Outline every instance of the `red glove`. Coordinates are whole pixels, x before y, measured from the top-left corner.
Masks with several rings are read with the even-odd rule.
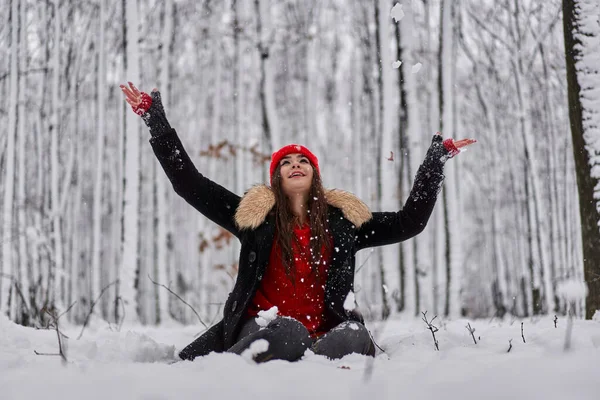
[[[456,146],[453,139],[452,138],[448,138],[443,141],[443,144],[446,149],[450,154],[451,158],[460,153],[460,151]]]
[[[150,108],[152,104],[152,100],[151,96],[144,92],[141,92],[142,98],[140,104],[136,107],[132,106],[133,111],[138,115],[141,116],[147,112]]]

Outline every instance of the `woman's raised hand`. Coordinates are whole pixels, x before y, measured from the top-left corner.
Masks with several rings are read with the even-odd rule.
[[[474,143],[476,143],[476,139],[463,139],[455,141],[451,137],[442,141],[444,147],[449,153],[451,158],[455,156],[460,153],[463,148]],[[434,142],[436,137],[439,138],[436,140],[441,140],[442,136],[441,132],[437,132],[434,136]]]
[[[124,85],[120,85],[121,89],[126,96],[125,101],[129,103],[132,107],[137,108],[141,104],[142,100],[142,94],[135,86],[132,82],[128,82],[129,88]]]
[[[467,146],[477,142],[477,140],[473,139],[462,139],[460,140],[454,141],[454,145],[459,149],[463,148]]]
[[[121,85],[120,86],[121,89],[126,96],[125,101],[131,105],[134,112],[142,117],[146,113],[151,106],[153,101],[153,98],[145,92],[140,92],[135,86],[132,82],[128,82],[129,86]],[[157,92],[156,87],[152,92]]]

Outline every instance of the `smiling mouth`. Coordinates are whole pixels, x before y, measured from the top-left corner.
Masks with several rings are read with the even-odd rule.
[[[292,174],[288,177],[290,178],[301,177],[306,176],[300,172],[296,172]]]

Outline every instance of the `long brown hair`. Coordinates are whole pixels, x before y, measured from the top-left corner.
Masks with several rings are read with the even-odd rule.
[[[313,171],[313,176],[309,192],[308,213],[311,239],[310,244],[311,255],[309,255],[310,267],[320,282],[319,267],[322,262],[322,249],[326,248],[326,254],[330,254],[331,250],[328,215],[328,205],[325,197],[325,193],[319,173],[311,164]],[[288,197],[284,193],[281,186],[282,179],[280,170],[281,166],[279,164],[274,171],[272,186],[275,197],[276,228],[277,232],[276,238],[282,254],[282,262],[289,277],[295,284],[295,276],[293,268],[293,241],[297,241],[293,230],[299,219],[293,214]]]

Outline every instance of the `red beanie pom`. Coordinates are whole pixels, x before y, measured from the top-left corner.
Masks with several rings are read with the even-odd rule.
[[[301,145],[295,144],[292,144],[285,146],[273,153],[270,166],[270,180],[272,186],[273,179],[273,175],[278,165],[282,158],[290,154],[299,153],[306,157],[314,167],[319,175],[320,175],[318,160],[316,156],[309,150],[305,147]]]

